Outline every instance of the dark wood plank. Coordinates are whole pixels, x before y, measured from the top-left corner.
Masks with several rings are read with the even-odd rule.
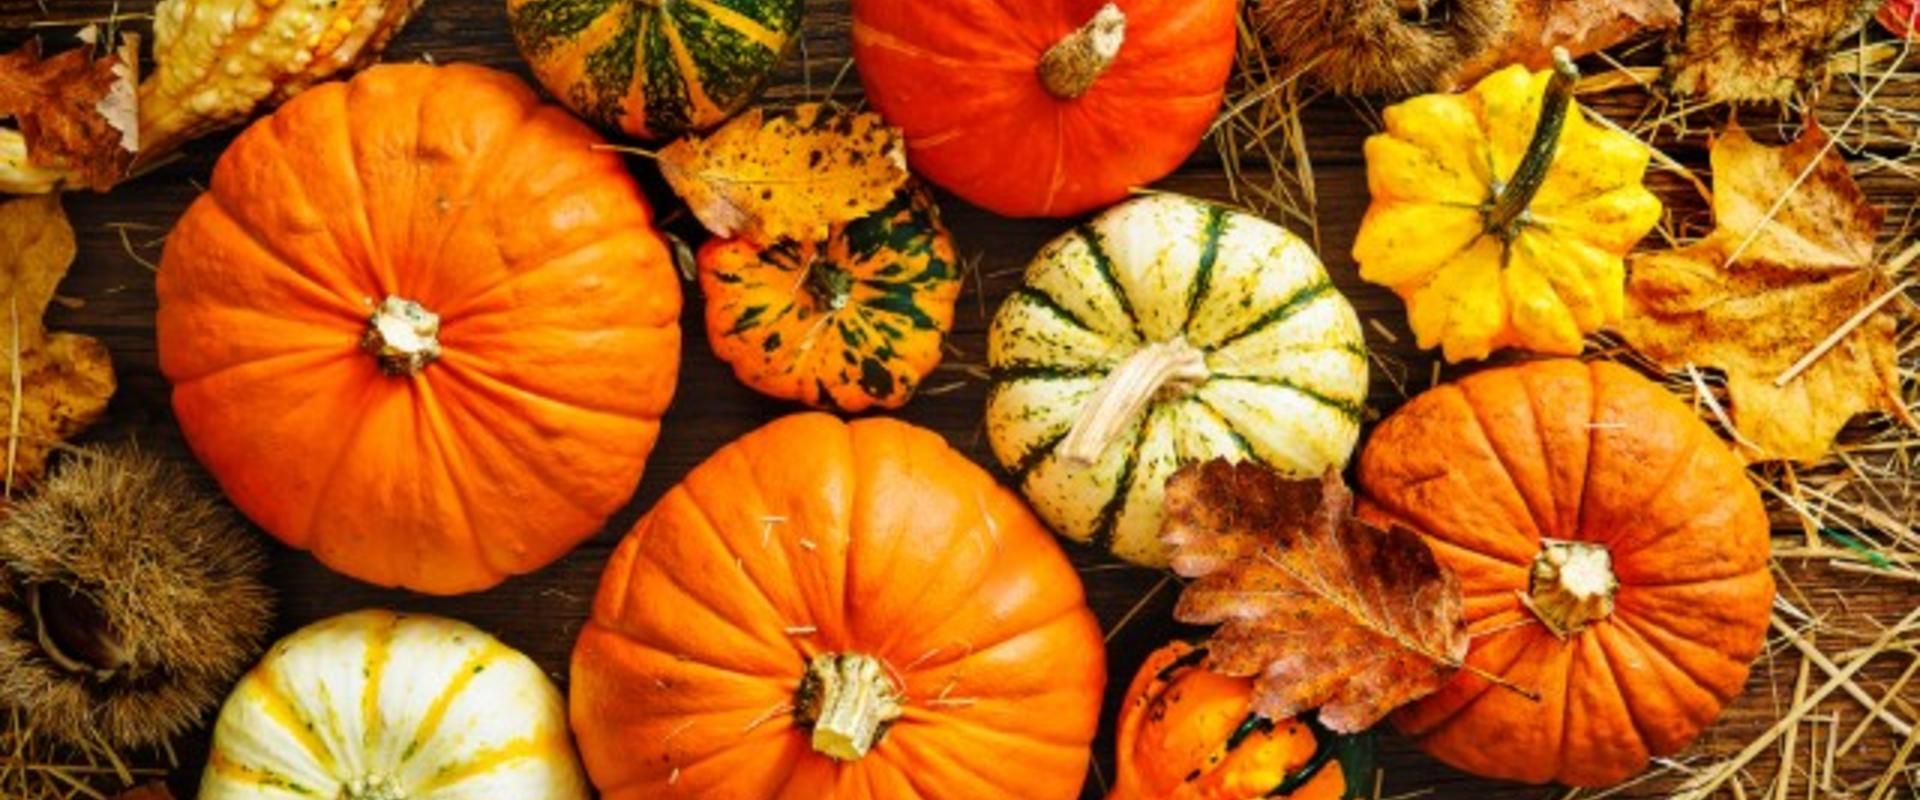
[[[682,384],[653,459],[632,500],[596,538],[553,566],[488,592],[457,598],[431,598],[368,587],[335,575],[304,555],[275,547],[271,578],[281,593],[280,632],[340,611],[374,605],[445,614],[477,623],[530,654],[564,686],[569,650],[611,546],[661,493],[719,445],[793,409],[742,388],[706,348],[697,299],[689,288]],[[121,384],[108,419],[89,439],[132,439],[170,458],[191,462],[168,406],[169,387],[157,370],[152,324],[155,303],[149,262],[158,260],[160,238],[195,195],[228,137],[216,136],[189,146],[181,159],[106,196],[72,195],[67,203],[81,238],[81,256],[61,292],[81,303],[52,311],[52,325],[101,337],[113,351]],[[1401,304],[1391,294],[1359,282],[1347,250],[1367,201],[1359,144],[1369,132],[1363,113],[1345,101],[1325,97],[1306,108],[1304,120],[1316,168],[1323,255],[1337,283],[1364,316],[1381,322],[1399,341],[1368,331],[1370,345],[1400,367],[1374,370],[1374,413],[1387,412],[1430,380],[1432,357],[1412,351]],[[1069,221],[1001,219],[947,197],[942,202],[963,254],[980,258],[977,279],[969,283],[952,340],[956,353],[929,386],[957,383],[957,388],[916,399],[900,416],[939,431],[979,463],[992,464],[979,428],[986,387],[965,368],[983,361],[986,322],[1028,258]],[[1175,588],[1156,573],[1122,566],[1086,548],[1067,545],[1103,625],[1110,631],[1108,720],[1130,675],[1149,649],[1184,631],[1169,620]],[[501,0],[428,0],[426,8],[390,49],[390,60],[476,61],[526,75],[506,31]],[[838,97],[858,98],[858,77],[842,70],[848,54],[845,0],[814,0],[802,58],[791,61],[767,96],[775,103],[824,96],[839,75]],[[1920,603],[1920,586],[1870,579],[1814,564],[1785,563],[1781,572],[1814,612],[1844,612],[1885,623]],[[1683,759],[1696,764],[1729,754],[1772,721],[1790,696],[1796,657],[1782,652],[1757,664],[1748,691]],[[1383,734],[1387,794],[1428,788],[1436,798],[1536,798],[1543,789],[1485,781],[1451,771],[1422,756],[1409,741]],[[1230,194],[1210,144],[1161,187],[1223,199]],[[1869,193],[1897,219],[1914,212],[1920,181],[1879,169],[1862,177]],[[1883,729],[1871,735],[1842,774],[1854,781],[1874,776],[1897,744]],[[0,0],[0,49],[23,39],[22,25],[44,14],[32,0]],[[1655,181],[1681,218],[1704,224],[1704,208],[1677,179],[1660,175]],[[51,17],[72,18],[106,13],[114,0],[47,0]],[[182,797],[190,797],[206,742],[197,738],[180,749],[186,764],[174,782]],[[1637,116],[1646,98],[1626,91],[1588,100],[1624,121]],[[1112,775],[1111,732],[1103,730],[1085,797],[1098,798],[1104,775]],[[1863,686],[1885,686],[1905,665],[1906,654],[1883,658],[1864,671]],[[1675,140],[1668,152],[1690,164],[1704,163],[1704,137],[1690,136]],[[1622,798],[1666,797],[1677,779],[1671,776],[1620,792]],[[663,210],[674,207],[647,162],[631,163]],[[1751,769],[1756,781],[1771,776],[1774,756],[1768,754]],[[144,11],[153,0],[120,0],[122,11]],[[1888,91],[1920,98],[1920,87],[1903,82]],[[1848,724],[1859,718],[1857,706],[1835,702]],[[697,235],[684,216],[671,226],[683,235]],[[1441,373],[1451,377],[1472,368],[1451,367]],[[42,29],[57,45],[64,32]],[[1920,704],[1918,688],[1908,690],[1909,703]]]

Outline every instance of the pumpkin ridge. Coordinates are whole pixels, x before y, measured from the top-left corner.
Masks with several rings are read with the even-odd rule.
[[[351,456],[358,439],[364,432],[367,419],[371,416],[367,411],[376,392],[383,391],[381,381],[385,376],[377,376],[363,383],[359,396],[351,404],[344,404],[344,410],[349,412],[349,420],[343,431],[346,435],[339,437],[338,451],[329,459],[330,468],[324,473],[327,477],[311,496],[313,505],[304,524],[298,542],[289,542],[297,547],[313,550],[318,558],[317,548],[322,531],[319,524],[325,513],[335,507],[328,501],[338,480],[347,472],[344,468]]]
[[[1225,208],[1208,203],[1206,220],[1203,229],[1203,242],[1194,277],[1191,283],[1185,316],[1180,327],[1182,335],[1187,334],[1198,311],[1210,290],[1212,274],[1219,254],[1219,245],[1228,222]],[[1191,7],[1199,8],[1198,3]]]
[[[487,358],[471,351],[449,350],[435,365],[449,368],[436,371],[449,373],[446,378],[456,380],[468,389],[497,404],[503,399],[511,397],[559,407],[565,410],[629,421],[639,421],[648,415],[642,412],[579,402],[557,396],[541,387],[514,382],[494,373],[498,366]]]
[[[262,703],[262,711],[297,742],[323,771],[333,771],[335,764],[334,755],[314,730],[310,720],[305,718],[275,678],[275,672],[269,667],[262,666],[255,669],[243,682],[251,680]]]
[[[699,66],[688,49],[680,30],[679,20],[673,18],[668,7],[663,6],[654,12],[658,27],[670,48],[671,55],[680,72],[680,81],[692,111],[696,115],[718,111],[718,107],[706,93],[698,72]]]
[[[1691,466],[1703,443],[1697,431],[1691,431],[1687,447],[1665,466],[1656,481],[1649,484],[1655,488],[1647,496],[1640,498],[1634,505],[1640,508],[1650,507],[1656,501],[1664,497],[1674,484],[1674,478]],[[1615,541],[1622,534],[1616,530],[1590,536],[1584,526],[1585,522],[1583,514],[1582,529],[1575,532],[1574,539],[1595,542],[1608,548],[1610,555]],[[1655,539],[1663,538],[1684,524],[1690,524],[1692,519],[1675,522],[1673,526],[1662,531]],[[1596,438],[1606,430],[1596,425],[1589,436]],[[1584,491],[1581,506],[1583,510],[1589,506],[1590,501]],[[1629,547],[1624,554],[1629,555],[1640,547]],[[1589,475],[1596,459],[1589,458]],[[1651,542],[1638,542],[1638,546],[1645,546]]]
[[[415,423],[421,433],[424,444],[422,458],[438,467],[445,487],[451,490],[454,501],[445,505],[451,513],[458,516],[461,531],[477,531],[473,509],[480,507],[473,503],[470,488],[460,476],[471,473],[454,463],[453,448],[447,447],[447,442],[457,440],[459,427],[449,424],[448,413],[432,381],[424,381],[417,389],[419,404],[415,410]],[[515,573],[511,558],[505,563],[498,563],[490,548],[476,535],[468,540],[474,560],[500,580]],[[587,512],[569,492],[554,491],[566,502],[582,512]]]
[[[1642,717],[1653,718],[1653,713],[1638,711],[1633,696],[1619,680],[1619,675],[1639,672],[1615,662],[1620,658],[1616,651],[1623,650],[1644,650],[1645,646],[1629,640],[1622,632],[1621,626],[1595,630],[1596,637],[1606,634],[1613,634],[1616,638],[1611,642],[1603,643],[1600,650],[1614,680],[1622,702],[1627,711],[1635,734],[1649,754],[1656,752],[1658,743],[1653,732],[1648,729]],[[1659,671],[1646,671],[1651,673],[1659,683],[1661,691],[1668,693],[1676,701],[1681,700]]]
[[[763,48],[776,53],[784,50],[784,44],[776,33],[758,20],[736,10],[708,0],[679,0],[685,4],[699,10],[718,23]]]
[[[734,550],[701,500],[695,497],[690,484],[682,483],[683,488],[678,494],[683,504],[695,510],[692,518],[700,520],[700,527],[734,563],[742,581],[753,589],[753,594],[762,601],[762,613],[790,624],[797,624],[801,621],[787,620],[781,605],[749,570],[745,569],[743,557]],[[780,642],[766,642],[760,633],[735,620],[729,620],[748,638],[775,646],[776,651],[790,650],[804,659],[806,653],[792,641]],[[689,598],[705,603],[707,597],[705,593],[687,585],[664,564],[656,564],[660,572],[685,592]],[[726,619],[718,610],[710,607],[717,618]],[[744,454],[734,453],[735,457],[745,459]],[[752,474],[750,465],[746,474]],[[757,485],[754,493],[760,494]]]
[[[1037,619],[1031,627],[1016,631],[1002,638],[987,640],[984,644],[976,642],[966,642],[964,647],[948,649],[943,645],[934,648],[942,655],[930,656],[915,661],[901,671],[909,677],[951,668],[1029,635],[1046,630],[1064,622],[1070,622],[1083,609],[1067,603],[1051,614]],[[922,707],[909,705],[909,710],[917,709]],[[943,657],[948,652],[954,653],[952,657]]]
[[[475,649],[454,671],[450,679],[438,691],[415,727],[413,735],[401,757],[400,764],[405,765],[417,754],[419,749],[437,736],[439,727],[454,701],[465,692],[469,684],[491,664],[511,652],[495,640]]]
[[[1141,330],[1139,320],[1135,312],[1130,298],[1116,276],[1112,262],[1105,248],[1104,237],[1087,222],[1074,228],[1074,233],[1082,240],[1096,272],[1100,276],[1115,299],[1122,315],[1126,317],[1135,342],[1147,342],[1147,338]]]
[[[366,357],[357,347],[338,346],[334,347],[311,346],[285,350],[249,360],[240,360],[217,366],[195,374],[183,376],[169,380],[175,388],[191,385],[224,376],[229,373],[249,368],[258,368],[284,360],[311,359],[312,363],[306,365],[306,369],[333,368],[332,361],[357,362]]]
[[[1012,477],[1018,483],[1023,485],[1031,472],[1045,462],[1063,440],[1071,428],[1071,417],[1061,430],[1022,455],[1012,471]]]
[[[383,682],[392,642],[400,620],[398,615],[387,617],[377,637],[368,641],[362,667],[365,688],[362,694],[361,714],[366,725],[361,746],[371,748],[379,741],[382,719],[379,713],[380,688]]]
[[[1446,729],[1460,719],[1481,699],[1491,691],[1506,691],[1487,680],[1475,677],[1472,681],[1474,687],[1470,694],[1456,703],[1447,713],[1433,720],[1422,720],[1426,726],[1420,730],[1412,730],[1404,726],[1396,726],[1417,740],[1423,742]],[[1531,639],[1540,635],[1551,635],[1535,621],[1527,626],[1494,634],[1491,636],[1527,636],[1529,641],[1522,642],[1513,647],[1511,658],[1505,664],[1496,668],[1478,667],[1486,672],[1510,683],[1516,683],[1510,674],[1522,661],[1534,644]],[[1471,651],[1465,663],[1472,663]],[[1459,683],[1457,678],[1449,687]]]
[[[673,660],[678,668],[685,668],[689,665],[735,678],[743,678],[749,681],[775,683],[778,694],[791,694],[791,686],[785,686],[784,679],[776,680],[764,675],[751,673],[718,663],[704,657],[689,658],[689,653],[667,651],[652,640],[622,629],[606,620],[589,621],[588,625],[603,630],[609,635],[618,638],[624,646],[630,646],[655,654],[660,658]],[[765,710],[756,706],[738,706],[712,709],[701,713],[720,714],[739,713],[749,711],[758,713]],[[716,613],[716,617],[726,621],[729,626],[751,638],[758,638],[754,634],[739,627],[737,623]],[[689,592],[682,582],[669,581],[683,592]],[[776,716],[762,725],[769,725],[778,722],[782,719]]]
[[[261,254],[273,259],[273,265],[282,267],[323,294],[328,300],[340,302],[339,311],[346,312],[349,317],[359,323],[365,312],[361,309],[357,298],[342,294],[299,266],[297,262],[289,259],[277,244],[270,242],[251,226],[243,223],[240,218],[232,213],[230,208],[217,190],[204,192],[203,197],[211,198],[212,207],[231,224],[231,228],[245,233],[259,249]]]
[[[1190,404],[1212,419],[1217,426],[1228,434],[1243,457],[1253,458],[1254,454],[1251,443],[1223,414],[1210,403],[1196,394],[1186,399]],[[1201,460],[1196,456],[1192,460]]]
[[[1104,550],[1110,550],[1115,533],[1114,528],[1120,512],[1125,506],[1133,491],[1133,474],[1138,462],[1138,444],[1145,431],[1147,420],[1151,418],[1150,413],[1141,415],[1140,419],[1131,425],[1132,436],[1128,437],[1124,433],[1116,434],[1113,444],[1125,443],[1126,456],[1115,484],[1115,491],[1098,514],[1090,541]]]
[[[446,299],[435,310],[443,320],[443,327],[450,327],[460,320],[469,319],[478,314],[503,313],[499,311],[475,311],[472,306],[481,305],[496,293],[512,287],[520,279],[538,275],[555,264],[574,257],[598,247],[604,247],[609,238],[594,238],[582,241],[576,246],[557,253],[543,254],[539,261],[516,268],[509,267],[505,276],[490,285]],[[637,323],[631,327],[660,328],[665,324],[646,325]]]
[[[458,191],[458,199],[447,198],[455,212],[441,224],[442,231],[437,244],[431,251],[432,257],[428,263],[417,265],[416,269],[429,269],[442,263],[447,245],[456,238],[456,234],[466,228],[466,218],[471,209],[481,203],[473,202],[481,172],[474,170],[462,175]],[[517,140],[531,120],[539,114],[543,106],[538,103],[522,104],[519,118],[507,129],[495,132],[482,149],[473,155],[478,163],[495,164],[501,158],[503,148]],[[509,177],[495,172],[487,177],[490,183]],[[450,315],[442,313],[443,320]]]
[[[1459,386],[1476,428],[1499,467],[1500,472],[1526,512],[1533,529],[1532,540],[1537,548],[1541,539],[1551,536],[1550,524],[1559,517],[1555,514],[1549,514],[1544,518],[1520,483],[1514,460],[1506,453],[1492,433],[1494,429],[1486,420],[1474,388],[1481,384],[1475,381],[1463,381]],[[1539,439],[1535,424],[1535,443],[1539,445],[1544,459],[1544,445]],[[1531,402],[1527,406],[1530,419],[1532,414]],[[1523,385],[1521,391],[1530,392],[1528,388]],[[1523,430],[1529,426],[1514,426]]]
[[[503,744],[483,749],[471,755],[466,762],[438,767],[432,776],[414,787],[414,793],[430,795],[450,786],[454,786],[478,774],[500,768],[506,764],[540,755],[544,752],[562,750],[567,744],[553,732],[548,732],[544,738],[522,737]]]
[[[1597,660],[1579,659],[1582,665],[1596,661],[1606,672],[1605,677],[1591,678],[1581,683],[1589,687],[1597,681],[1607,687],[1630,723],[1630,727],[1641,751],[1650,756],[1653,751],[1653,741],[1649,736],[1639,715],[1634,713],[1625,688],[1619,677],[1619,671],[1612,659],[1611,647],[1601,639],[1600,632],[1596,630],[1582,631],[1580,642],[1582,647],[1592,647],[1599,656]],[[1558,774],[1566,774],[1568,770],[1564,753]]]
[[[356,113],[365,104],[355,102],[356,93],[350,89],[335,93],[341,99],[338,113],[323,115],[336,124],[340,141],[344,142],[348,174],[343,184],[352,187],[352,197],[349,205],[358,212],[360,244],[369,278],[375,291],[370,295],[375,298],[404,294],[400,289],[400,283],[385,248],[380,245],[369,204],[365,168],[352,121],[362,116]],[[409,150],[417,150],[417,135],[426,116],[427,106],[416,97],[414,111],[416,134]],[[393,109],[382,108],[375,112],[376,117],[389,113]],[[296,181],[295,185],[304,193],[305,184]],[[416,188],[409,179],[408,188]],[[320,137],[324,140],[331,140],[335,137]]]
[[[1216,374],[1210,376],[1205,382],[1237,382],[1284,389],[1306,398],[1321,406],[1339,413],[1344,418],[1357,423],[1363,415],[1362,405],[1351,400],[1333,397],[1317,390],[1292,381],[1286,378],[1224,374]]]
[[[1723,693],[1712,681],[1705,679],[1684,659],[1678,657],[1652,633],[1658,631],[1667,635],[1673,635],[1654,622],[1643,618],[1629,609],[1624,610],[1616,606],[1615,614],[1608,621],[1618,620],[1620,624],[1632,631],[1641,644],[1642,654],[1656,654],[1671,666],[1675,672],[1686,677],[1697,688],[1714,697],[1723,707],[1738,691],[1737,687],[1730,693]],[[1713,648],[1702,646],[1724,661],[1732,663],[1733,659],[1725,653]],[[1740,664],[1743,678],[1747,669],[1746,664]]]

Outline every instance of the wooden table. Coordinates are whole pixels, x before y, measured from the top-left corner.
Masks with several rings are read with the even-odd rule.
[[[718,446],[795,408],[763,397],[741,386],[706,346],[696,287],[689,286],[683,325],[686,340],[679,393],[641,485],[602,533],[553,565],[487,592],[455,598],[433,598],[373,588],[332,573],[305,554],[274,547],[270,579],[280,596],[279,633],[341,611],[375,605],[448,615],[475,623],[529,654],[564,687],[570,649],[611,548],[658,496]],[[228,136],[214,136],[189,146],[180,160],[106,195],[72,194],[66,204],[80,236],[80,255],[61,293],[80,302],[52,309],[50,326],[94,335],[110,346],[121,384],[108,418],[87,440],[131,439],[169,458],[192,461],[169,408],[169,386],[157,368],[153,324],[155,301],[150,263],[159,260],[160,239],[203,185]],[[942,205],[963,255],[980,261],[961,301],[949,362],[899,416],[939,431],[982,465],[991,465],[981,424],[986,386],[968,368],[984,361],[986,323],[1031,254],[1071,223],[1060,220],[1006,220],[944,196]],[[1363,114],[1344,100],[1315,101],[1303,117],[1314,161],[1324,257],[1335,281],[1365,317],[1380,323],[1396,342],[1369,326],[1369,346],[1403,365],[1407,392],[1426,387],[1433,374],[1430,356],[1412,350],[1401,303],[1388,292],[1359,282],[1347,251],[1367,200],[1359,144],[1369,131]],[[1109,638],[1108,722],[1121,692],[1145,653],[1181,630],[1169,618],[1177,587],[1158,573],[1129,568],[1086,548],[1067,545]],[[388,60],[474,61],[527,75],[506,29],[502,0],[427,0],[426,7],[389,49]],[[1789,648],[1757,664],[1748,691],[1683,758],[1693,764],[1728,755],[1775,721],[1778,708],[1790,702],[1797,659]],[[1784,563],[1782,569],[1820,612],[1844,610],[1885,624],[1920,602],[1920,584],[1867,578],[1814,563]],[[822,97],[848,59],[846,0],[813,0],[803,59],[791,59],[767,99],[777,103]],[[1430,789],[1435,798],[1539,798],[1564,790],[1485,781],[1442,767],[1390,732],[1381,736],[1386,795]],[[1210,142],[1160,188],[1222,198],[1229,192]],[[1880,173],[1862,180],[1875,200],[1889,205],[1892,220],[1913,209],[1920,182]],[[1855,781],[1878,775],[1898,742],[1883,728],[1873,731],[1843,773]],[[25,39],[24,23],[47,18],[32,0],[0,0],[0,49]],[[194,737],[178,749],[184,763],[172,783],[181,797],[191,797],[205,749],[204,737]],[[47,16],[60,20],[109,12],[112,0],[46,0]],[[1103,729],[1085,796],[1096,799],[1112,769],[1112,732]],[[1387,413],[1405,396],[1376,366],[1372,410]],[[1889,684],[1912,655],[1883,658],[1863,672],[1867,686]],[[1625,798],[1665,797],[1681,774],[1672,772],[1614,795]],[[646,160],[631,162],[663,210],[676,206]],[[1771,779],[1776,757],[1768,752],[1751,769],[1750,796]],[[1655,181],[1681,207],[1699,208],[1677,181],[1666,175]],[[1705,161],[1698,137],[1673,154],[1694,164]],[[41,29],[54,50],[72,44],[65,29]],[[1861,717],[1859,705],[1835,700],[1848,726]],[[837,96],[858,99],[858,79],[849,72]],[[121,12],[146,12],[153,0],[120,0]],[[671,228],[697,240],[696,228],[682,215]],[[1920,691],[1910,686],[1906,701],[1920,705]],[[1442,377],[1464,374],[1470,367],[1440,370]],[[124,245],[113,225],[129,225]],[[1920,85],[1895,89],[1920,95]]]

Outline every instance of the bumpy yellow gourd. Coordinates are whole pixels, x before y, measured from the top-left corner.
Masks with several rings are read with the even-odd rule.
[[[1645,144],[1623,132],[1590,124],[1572,106],[1574,66],[1559,52],[1555,69],[1534,73],[1516,65],[1488,77],[1465,93],[1421,95],[1385,110],[1386,130],[1364,143],[1371,201],[1353,250],[1362,279],[1391,288],[1407,302],[1409,322],[1422,348],[1440,346],[1447,361],[1484,358],[1496,349],[1515,346],[1546,353],[1578,354],[1585,335],[1622,318],[1625,255],[1657,222],[1663,206],[1641,183],[1651,152]]]

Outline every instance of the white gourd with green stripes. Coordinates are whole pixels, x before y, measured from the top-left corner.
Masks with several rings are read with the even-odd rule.
[[[1291,476],[1308,477],[1344,467],[1356,443],[1367,390],[1367,357],[1359,320],[1307,243],[1279,226],[1250,214],[1179,195],[1155,193],[1119,205],[1046,245],[1029,266],[1022,284],[999,310],[990,330],[989,363],[994,379],[985,419],[992,450],[1043,518],[1063,537],[1099,543],[1130,563],[1164,567],[1168,555],[1159,541],[1164,481],[1180,464],[1219,457],[1255,459]],[[1068,435],[1103,393],[1111,395],[1138,394],[1140,403],[1106,402],[1107,424]]]
[[[199,800],[585,800],[588,792],[568,732],[566,711],[558,691],[532,660],[471,625],[442,618],[369,610],[340,615],[308,626],[281,640],[237,686],[220,713]]]

